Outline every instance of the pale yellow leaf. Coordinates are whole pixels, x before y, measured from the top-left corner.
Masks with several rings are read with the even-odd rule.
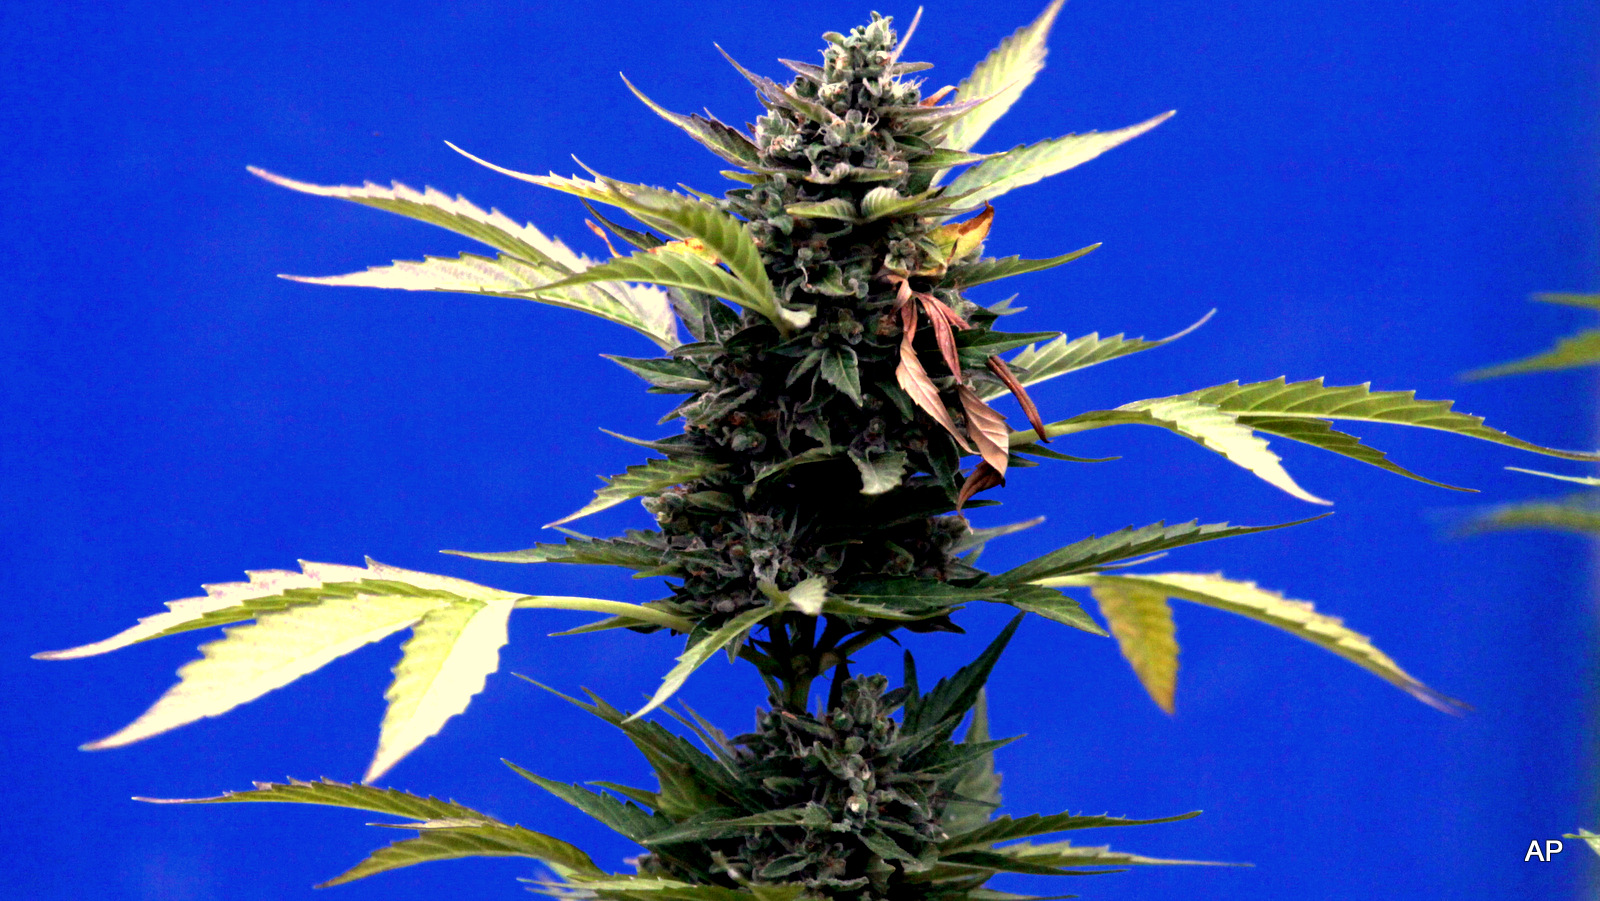
[[[402,647],[402,659],[394,669],[395,679],[385,696],[389,704],[381,727],[378,750],[362,782],[373,782],[389,770],[393,765],[439,731],[448,719],[463,712],[474,696],[483,690],[488,675],[498,670],[499,650],[508,642],[507,621],[516,601],[502,600],[486,603],[456,603],[428,611],[413,627],[413,634]]]
[[[1257,435],[1253,429],[1240,423],[1237,416],[1214,406],[1180,398],[1167,398],[1135,402],[1119,408],[1119,410],[1148,413],[1160,425],[1192,439],[1259,477],[1270,484],[1303,501],[1326,505],[1332,503],[1303,490],[1282,466],[1280,457],[1270,450],[1267,441]]]
[[[366,644],[378,641],[417,622],[424,614],[449,602],[433,596],[364,595],[335,599],[260,616],[255,623],[226,630],[224,638],[201,647],[203,656],[178,670],[180,681],[133,723],[109,737],[85,745],[85,750],[123,746],[204,718],[216,716],[283,686]]]

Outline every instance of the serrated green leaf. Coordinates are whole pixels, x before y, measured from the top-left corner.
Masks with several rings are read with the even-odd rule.
[[[623,260],[633,260],[633,267],[623,266],[621,270],[654,272],[643,277],[617,276],[625,280],[654,281],[724,297],[768,317],[783,332],[806,325],[810,314],[785,309],[778,301],[747,224],[703,201],[654,187],[625,183],[598,175],[594,181],[556,176],[534,176],[497,166],[450,145],[452,149],[497,172],[538,185],[622,208],[646,224],[681,239],[696,239],[729,268],[730,278],[721,281],[706,271],[718,268],[694,255],[643,252],[602,265],[615,266]],[[686,271],[675,275],[667,268],[651,266],[643,257],[663,258],[669,256],[692,260],[703,266],[678,267]],[[709,287],[720,282],[720,290]]]
[[[1130,664],[1139,680],[1156,704],[1169,715],[1173,714],[1179,651],[1171,609],[1165,593],[1133,582],[1098,579],[1091,587],[1091,592],[1117,641],[1124,657]]]
[[[1038,341],[1060,336],[1059,332],[1043,332],[1015,333],[992,330],[967,329],[956,332],[956,343],[963,359],[985,360],[988,356]]]
[[[1317,645],[1364,668],[1432,707],[1447,712],[1459,712],[1461,704],[1433,690],[1404,671],[1393,660],[1373,646],[1368,638],[1349,629],[1337,618],[1316,612],[1311,603],[1286,598],[1280,593],[1263,589],[1252,582],[1227,579],[1217,574],[1179,573],[1097,574],[1074,577],[1071,582],[1098,590],[1106,586],[1131,587],[1220,609],[1263,622]]]
[[[1065,0],[1053,0],[1043,13],[1029,25],[1019,28],[986,56],[958,86],[957,97],[961,100],[992,97],[987,104],[952,125],[945,137],[944,146],[965,151],[974,146],[986,131],[1007,112],[1043,68],[1047,53],[1046,38]]]
[[[1070,340],[1064,335],[1044,345],[1025,348],[1008,362],[1022,384],[1028,386],[1127,355],[1156,348],[1184,337],[1206,323],[1215,314],[1213,310],[1182,331],[1162,339],[1126,338],[1120,334],[1101,339],[1097,332]],[[1005,391],[1004,386],[996,385],[982,393],[986,397],[997,396]]]
[[[515,601],[499,600],[486,603],[457,603],[429,610],[412,626],[412,635],[402,647],[402,658],[393,670],[395,678],[385,695],[388,705],[380,730],[378,749],[362,781],[370,783],[382,777],[392,766],[438,732],[447,720],[465,711],[472,698],[483,690],[488,676],[499,668],[499,649],[508,642],[507,623]]]
[[[798,113],[819,124],[827,125],[842,121],[824,105],[800,96],[794,91],[770,79],[752,72],[741,65],[716,43],[712,44],[726,60],[757,89],[758,96],[762,103],[770,108],[781,107]]]
[[[818,805],[808,805],[807,807],[766,811],[747,816],[727,817],[708,816],[694,819],[651,835],[643,844],[653,846],[697,842],[749,833],[752,829],[802,825],[825,829],[832,824],[827,811]]]
[[[822,201],[795,202],[784,207],[784,212],[798,218],[827,218],[853,222],[859,219],[855,205],[845,198],[832,198]]]
[[[994,667],[1021,623],[1022,615],[1012,618],[1008,623],[974,660],[959,669],[949,677],[941,680],[928,692],[918,697],[908,697],[903,712],[903,732],[910,734],[936,727],[953,719],[959,720],[976,704]]]
[[[840,458],[846,453],[843,449],[828,445],[811,449],[762,466],[756,470],[754,477],[745,490],[747,496],[753,496],[755,491],[762,483],[795,467]]]
[[[950,553],[955,554],[973,553],[974,559],[985,549],[987,542],[995,538],[1017,533],[1034,527],[1044,522],[1046,517],[1041,516],[1027,520],[1006,524],[1001,526],[981,528],[970,528],[952,547]]]
[[[1292,496],[1311,503],[1326,505],[1331,503],[1302,489],[1281,465],[1281,459],[1269,449],[1268,442],[1258,437],[1250,427],[1241,424],[1237,416],[1214,406],[1180,398],[1136,402],[1117,409],[1138,416],[1148,415],[1147,423],[1135,418],[1128,421],[1160,426],[1195,441]]]
[[[1430,483],[1392,463],[1380,452],[1362,446],[1351,436],[1314,425],[1294,425],[1295,421],[1322,424],[1331,419],[1392,423],[1443,431],[1549,456],[1588,461],[1600,460],[1600,454],[1560,450],[1536,445],[1483,425],[1483,418],[1451,411],[1452,401],[1418,401],[1412,392],[1372,392],[1367,385],[1325,387],[1320,379],[1291,383],[1282,379],[1240,386],[1237,382],[1176,396],[1136,402],[1113,411],[1096,411],[1045,426],[1051,437],[1117,424],[1138,424],[1141,412],[1152,416],[1145,424],[1161,425],[1193,438],[1202,431],[1220,437],[1202,442],[1279,487],[1300,496],[1277,464],[1275,455],[1251,444],[1222,422],[1212,429],[1203,419],[1214,414],[1188,405],[1214,408],[1233,417],[1237,425],[1252,430],[1263,422],[1269,431]],[[1031,444],[1037,436],[1032,430],[1011,433],[1012,447]],[[1185,417],[1208,427],[1201,429],[1177,424]]]
[[[546,528],[561,525],[640,496],[658,494],[666,489],[717,471],[720,467],[703,458],[652,459],[646,463],[629,466],[625,473],[605,479],[607,487],[597,490],[595,499],[576,512],[546,525]]]
[[[521,776],[582,811],[607,827],[632,840],[639,841],[669,825],[665,820],[659,820],[637,806],[575,784],[562,783],[543,778],[508,761],[502,760],[508,767]]]
[[[692,254],[663,250],[659,251],[640,251],[630,256],[616,258],[554,283],[550,288],[559,290],[592,282],[631,281],[682,288],[722,298],[778,322],[778,309],[768,298],[722,268]]]
[[[698,629],[690,635],[689,643],[675,665],[664,678],[662,684],[644,707],[630,716],[629,720],[637,720],[669,699],[691,674],[718,652],[742,642],[750,629],[764,620],[781,612],[780,607],[768,606],[748,610],[734,617],[712,632],[704,633]]]
[[[1123,143],[1147,132],[1175,114],[1168,111],[1136,125],[1108,132],[1091,132],[1069,135],[1015,148],[964,170],[948,187],[951,192],[965,195],[951,206],[960,209],[976,208],[1012,190],[1032,184],[1080,165]]]
[[[583,854],[578,849],[558,839],[517,826],[497,822],[457,821],[436,821],[413,824],[420,831],[417,837],[403,840],[377,850],[351,869],[321,884],[319,888],[341,885],[379,873],[432,861],[476,857],[525,857],[560,866],[571,867],[572,853]],[[585,867],[573,867],[581,872],[602,872],[584,855]]]
[[[1368,385],[1326,386],[1318,379],[1289,383],[1282,377],[1271,381],[1243,384],[1235,382],[1177,396],[1205,403],[1239,415],[1242,423],[1249,425],[1252,417],[1326,419],[1398,424],[1452,433],[1543,455],[1586,461],[1600,460],[1600,454],[1558,450],[1537,445],[1485,426],[1483,418],[1451,410],[1453,401],[1417,400],[1412,391],[1372,391]]]
[[[1173,526],[1160,522],[1136,529],[1129,527],[1102,537],[1092,536],[985,580],[985,585],[1004,586],[1032,582],[1051,587],[1078,583],[1060,582],[1056,578],[1096,570],[1113,563],[1202,542],[1280,529],[1308,523],[1324,517],[1319,516],[1296,521],[1257,527],[1235,526],[1225,523],[1201,524],[1196,520]]]
[[[1385,453],[1362,443],[1358,437],[1333,429],[1328,422],[1314,419],[1285,419],[1251,416],[1241,420],[1254,430],[1276,435],[1334,453],[1342,455],[1423,483],[1454,491],[1475,492],[1475,489],[1452,485],[1424,477],[1391,461]]]
[[[1155,858],[1129,853],[1112,851],[1109,846],[1077,846],[1067,842],[1037,844],[1023,842],[998,849],[994,852],[1017,860],[1061,867],[1092,866],[1157,866],[1180,865],[1205,866],[1250,866],[1246,864],[1193,860]]]
[[[860,490],[863,495],[882,495],[899,487],[908,461],[907,454],[901,450],[881,454],[873,458],[869,458],[861,452],[852,449],[848,452],[848,456],[860,472],[862,484]]]
[[[970,264],[951,268],[944,281],[963,289],[1019,275],[1051,269],[1087,255],[1100,247],[1101,243],[1096,243],[1056,257],[1040,259],[1024,259],[1018,256],[980,259]]]
[[[346,200],[423,221],[471,238],[531,264],[540,264],[577,271],[587,267],[589,262],[557,239],[546,236],[530,224],[520,225],[497,210],[486,212],[459,195],[453,199],[431,187],[419,192],[396,181],[388,189],[369,182],[362,186],[325,186],[297,181],[251,166],[249,172],[276,185],[307,194]]]
[[[940,824],[947,832],[957,834],[970,831],[987,822],[1003,802],[1000,790],[1002,779],[995,769],[992,749],[969,761],[957,771],[951,799],[947,804]],[[981,689],[972,708],[971,720],[962,743],[969,746],[990,742],[986,693]]]
[[[284,276],[297,281],[320,284],[476,293],[530,300],[587,312],[634,329],[668,350],[678,344],[676,324],[665,295],[649,287],[621,284],[575,286],[536,297],[528,293],[591,267],[595,261],[574,252],[557,239],[546,236],[531,225],[520,225],[497,211],[486,212],[459,196],[454,199],[429,187],[422,193],[397,182],[389,189],[369,183],[363,186],[322,186],[291,180],[250,166],[251,173],[280,186],[314,195],[343,199],[428,222],[482,242],[508,255],[495,259],[464,253],[458,260],[430,257],[421,262],[400,261],[389,267],[373,267],[365,272],[322,278]]]
[[[1065,813],[1047,816],[1031,815],[1017,819],[1007,816],[1000,817],[972,831],[951,836],[940,845],[940,855],[952,854],[967,850],[986,850],[996,843],[1008,840],[1071,830],[1125,826],[1162,824],[1186,820],[1199,815],[1199,810],[1179,815],[1152,819],[1130,819],[1100,815],[1076,815]]]
[[[369,560],[365,568],[302,561],[302,573],[278,570],[250,571],[248,582],[205,584],[206,596],[168,602],[169,612],[139,619],[138,624],[104,640],[64,650],[35,653],[36,659],[61,660],[104,654],[140,642],[194,630],[247,621],[260,615],[336,599],[351,599],[364,594],[390,593],[396,596],[431,598],[442,603],[469,598],[487,600],[517,596],[460,580],[400,569]]]
[[[663,550],[633,540],[615,539],[574,538],[560,544],[541,543],[526,549],[503,552],[470,552],[444,549],[441,553],[494,562],[523,563],[561,563],[595,565],[614,565],[639,570],[652,570],[662,565],[664,557]]]
[[[507,603],[518,596],[461,580],[391,567],[369,560],[366,569],[305,562],[303,574],[275,571],[251,573],[251,582],[208,586],[208,596],[170,603],[170,612],[142,620],[138,625],[103,641],[68,650],[39,654],[42,659],[66,659],[104,653],[144,640],[210,626],[256,620],[254,624],[229,630],[221,640],[202,646],[202,657],[179,670],[180,681],[137,720],[113,735],[84,747],[94,749],[125,745],[202,718],[216,716],[298,678],[355,649],[419,622],[429,611],[456,603]]]
[[[732,164],[749,167],[760,163],[760,155],[755,145],[744,135],[736,129],[710,118],[694,115],[685,116],[665,109],[646,96],[623,75],[622,79],[629,89],[638,99],[664,119],[682,129],[695,140],[724,160]]]
[[[843,586],[835,586],[832,596],[905,612],[925,613],[936,610],[943,611],[960,604],[994,599],[1002,589],[964,587],[936,581],[911,578],[902,578],[859,582]]]
[[[633,329],[668,350],[678,345],[676,322],[666,295],[658,288],[630,284],[601,277],[572,282],[570,272],[549,267],[536,266],[503,254],[495,260],[465,252],[455,259],[428,256],[424,261],[395,261],[392,265],[336,276],[317,277],[284,275],[285,279],[308,284],[476,294],[525,300],[584,312]]]
[[[687,633],[692,630],[693,624],[685,618],[675,615],[650,604],[635,604],[610,600],[578,597],[528,596],[517,599],[513,606],[520,609],[547,609],[581,611],[619,616],[638,623],[648,623]]]
[[[604,358],[611,360],[656,387],[673,392],[690,393],[703,391],[712,387],[699,368],[689,361],[667,358],[639,359],[603,354]]]
[[[819,376],[846,396],[859,408],[863,403],[861,392],[858,361],[855,351],[847,346],[843,347],[834,346],[827,348],[819,363]]]
[[[693,816],[711,808],[748,806],[755,802],[741,782],[722,762],[698,749],[683,737],[668,731],[658,724],[626,715],[593,693],[588,691],[592,703],[586,703],[558,692],[531,679],[525,680],[592,714],[622,731],[647,759],[661,786],[653,804],[658,811],[675,820]]]
[[[1600,329],[1590,329],[1559,339],[1554,347],[1547,351],[1501,364],[1482,368],[1464,374],[1460,377],[1467,380],[1477,380],[1535,372],[1556,371],[1600,364]]]
[[[378,850],[355,867],[322,885],[331,887],[381,872],[428,861],[473,856],[519,856],[533,858],[583,875],[604,876],[583,851],[558,839],[505,823],[461,805],[390,790],[325,781],[317,782],[292,781],[288,784],[257,783],[256,789],[207,798],[185,799],[138,799],[162,803],[283,802],[345,807],[409,818],[419,822],[398,825],[419,830],[420,835]]]
[[[138,797],[134,800],[160,804],[244,803],[257,802],[310,804],[355,809],[421,821],[445,819],[493,819],[483,814],[454,802],[419,796],[399,790],[377,788],[365,785],[341,783],[326,779],[307,781],[292,779],[287,783],[257,782],[252,790],[228,792],[216,797],[172,799]]]
[[[1078,601],[1052,588],[1034,584],[1013,585],[996,596],[995,600],[1010,605],[1023,612],[1033,613],[1055,622],[1071,626],[1096,635],[1105,636],[1105,632],[1083,609]]]
[[[941,189],[932,189],[908,196],[900,194],[894,187],[880,186],[869,190],[860,201],[860,222],[870,222],[892,216],[906,215],[916,211],[923,215],[933,215],[930,206],[941,209],[947,200],[941,197]]]

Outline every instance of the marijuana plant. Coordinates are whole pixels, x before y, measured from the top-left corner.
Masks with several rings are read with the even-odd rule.
[[[376,851],[333,883],[440,858],[508,854],[541,860],[554,874],[532,886],[553,895],[667,901],[1022,898],[985,887],[996,874],[1072,875],[1110,866],[1181,863],[1064,842],[1016,841],[1084,829],[1171,821],[1070,814],[1003,816],[982,687],[1025,613],[1098,635],[1107,634],[1079,602],[1086,591],[1157,704],[1172,710],[1177,665],[1172,599],[1233,611],[1322,646],[1442,710],[1453,705],[1338,620],[1255,584],[1213,574],[1128,570],[1169,549],[1303,524],[1160,523],[1087,537],[1000,573],[978,568],[985,543],[1036,523],[972,527],[964,512],[998,503],[984,494],[1041,461],[1089,465],[1051,442],[1114,424],[1156,426],[1198,443],[1300,500],[1325,505],[1291,478],[1267,439],[1300,442],[1440,487],[1333,425],[1340,420],[1422,427],[1577,461],[1597,456],[1536,446],[1413,393],[1300,381],[1236,382],[1047,421],[1027,394],[1030,386],[1176,340],[1000,331],[1010,303],[980,306],[965,295],[972,287],[1069,263],[1096,245],[1044,259],[986,256],[984,244],[1002,195],[1079,165],[1161,124],[1170,112],[1120,130],[1069,135],[994,153],[972,149],[1042,69],[1057,0],[953,86],[926,92],[901,37],[882,16],[846,34],[826,33],[821,64],[783,60],[794,77],[783,84],[739,66],[766,110],[748,130],[666,110],[629,85],[649,108],[732,166],[725,195],[665,190],[602,176],[529,175],[483,163],[514,178],[577,196],[593,212],[595,232],[633,248],[598,262],[530,226],[430,189],[317,186],[252,169],[271,183],[428,221],[484,243],[496,253],[435,257],[300,282],[470,293],[530,300],[592,314],[646,335],[664,355],[613,359],[661,394],[684,396],[662,421],[683,420],[676,435],[624,439],[658,455],[611,478],[588,505],[551,525],[568,537],[520,551],[463,555],[502,562],[608,565],[667,580],[663,598],[642,605],[585,597],[528,596],[370,561],[364,567],[306,563],[301,572],[255,571],[246,582],[217,585],[104,641],[39,656],[73,659],[214,625],[228,627],[142,717],[89,747],[118,747],[239,706],[366,644],[409,629],[364,784],[289,781],[193,802],[291,802],[350,807],[401,817],[417,835]],[[516,771],[645,848],[632,873],[608,872],[573,845],[450,802],[370,786],[469,704],[495,668],[516,608],[583,610],[604,617],[572,633],[622,629],[683,643],[683,652],[644,707],[628,713],[593,694],[568,700],[621,731],[647,759],[659,782],[653,789],[598,782],[599,791]],[[985,601],[1020,612],[973,662],[924,690],[909,651],[899,683],[850,671],[859,651],[902,633],[956,632],[962,608]],[[696,670],[721,652],[752,665],[769,693],[752,732],[731,738],[692,710],[663,706]],[[569,531],[568,522],[638,497],[656,526],[602,539]],[[1016,429],[990,404],[1010,393],[1028,425]],[[659,708],[705,745],[644,717]],[[597,207],[622,211],[637,222],[616,222]]]

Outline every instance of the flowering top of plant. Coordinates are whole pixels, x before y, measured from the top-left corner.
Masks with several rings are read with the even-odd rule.
[[[1001,195],[1074,167],[1162,123],[1170,112],[1118,131],[1070,135],[987,155],[971,149],[1041,70],[1058,0],[954,87],[927,93],[888,18],[827,36],[821,64],[782,61],[795,76],[784,85],[738,66],[766,109],[750,132],[641,101],[729,164],[736,187],[719,198],[588,176],[505,174],[629,214],[640,228],[593,216],[634,252],[595,262],[532,227],[429,189],[315,186],[252,170],[285,188],[349,200],[434,223],[487,244],[497,255],[462,254],[300,282],[511,296],[587,312],[646,334],[664,356],[613,359],[661,393],[685,396],[664,421],[682,419],[680,433],[630,441],[658,455],[611,478],[590,503],[552,527],[639,497],[657,528],[471,556],[489,560],[613,565],[668,579],[666,597],[643,605],[588,598],[527,596],[374,563],[251,573],[249,582],[218,585],[105,641],[42,657],[80,657],[192,629],[233,624],[145,715],[92,747],[120,746],[235,707],[363,645],[409,628],[367,782],[371,783],[463,709],[495,668],[513,608],[589,610],[607,617],[581,629],[683,633],[684,651],[651,700],[630,716],[594,696],[579,705],[620,728],[651,762],[658,789],[608,785],[614,796],[523,774],[644,846],[635,875],[608,874],[575,847],[453,804],[360,785],[294,782],[210,799],[295,801],[357,807],[411,818],[420,835],[379,851],[340,880],[434,858],[510,853],[544,860],[561,878],[546,891],[628,899],[959,898],[986,901],[1014,898],[983,887],[996,872],[1068,875],[1074,866],[1168,862],[1066,843],[1000,845],[1012,839],[1136,821],[1097,816],[1002,817],[980,691],[1017,621],[974,663],[922,693],[909,654],[902,686],[849,672],[853,654],[896,631],[960,631],[953,618],[967,603],[996,602],[1095,634],[1106,634],[1067,589],[1087,589],[1154,699],[1172,709],[1177,650],[1169,602],[1176,597],[1253,617],[1329,648],[1439,708],[1451,705],[1337,620],[1251,583],[1195,573],[1133,573],[1115,568],[1166,549],[1282,527],[1161,523],[1089,537],[1001,573],[977,568],[985,542],[1034,523],[973,529],[961,511],[996,503],[977,496],[1041,460],[1088,462],[1043,446],[1053,439],[1120,423],[1158,426],[1197,442],[1301,500],[1326,504],[1293,481],[1263,435],[1298,441],[1427,482],[1331,424],[1340,419],[1426,427],[1574,460],[1594,456],[1532,446],[1434,400],[1318,381],[1232,383],[1045,422],[1027,387],[1171,341],[997,330],[1010,306],[973,303],[968,288],[1073,261],[1095,246],[1040,260],[985,256],[985,243]],[[672,713],[707,749],[644,719],[719,651],[754,664],[770,693],[754,733],[731,739],[690,711]],[[1029,426],[1015,430],[990,403],[1009,392]],[[825,702],[813,710],[813,683],[830,676]]]

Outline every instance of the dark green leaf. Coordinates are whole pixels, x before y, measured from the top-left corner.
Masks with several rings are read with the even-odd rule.
[[[951,267],[945,278],[945,283],[957,286],[963,289],[1019,275],[1046,270],[1068,263],[1087,255],[1100,247],[1100,242],[1059,256],[1041,259],[1024,259],[1018,256],[980,259],[970,264]]]
[[[609,359],[658,388],[663,388],[675,393],[693,393],[711,388],[712,384],[694,364],[685,360],[666,358],[639,359],[603,354],[604,358]]]
[[[1136,529],[1129,527],[1103,537],[1093,536],[990,578],[986,583],[1007,586],[1096,570],[1116,562],[1206,541],[1274,530],[1311,522],[1324,517],[1319,516],[1291,522],[1258,527],[1235,526],[1224,523],[1200,525],[1197,520],[1169,527],[1162,522]]]
[[[729,163],[744,166],[751,166],[760,163],[760,155],[754,144],[739,131],[718,121],[697,115],[684,116],[664,109],[641,92],[623,75],[624,84],[645,104],[663,118],[682,129],[698,142]]]
[[[640,841],[670,824],[654,817],[638,807],[576,784],[559,783],[539,776],[503,759],[505,764],[515,772],[559,798],[566,801],[614,831],[634,841]]]
[[[946,679],[940,680],[929,693],[917,698],[907,700],[904,713],[904,731],[911,733],[934,727],[952,718],[962,717],[976,703],[993,668],[1022,620],[1020,615],[1011,620],[977,658]]]
[[[1171,823],[1199,816],[1199,810],[1174,816],[1151,819],[1129,819],[1100,815],[1076,815],[1065,813],[1047,816],[1031,815],[1018,819],[1007,816],[1000,817],[974,830],[952,836],[940,844],[941,854],[950,854],[966,850],[983,850],[1001,841],[1079,829]]]
[[[1020,610],[1037,614],[1053,621],[1071,626],[1090,633],[1103,636],[1107,634],[1083,609],[1079,602],[1055,589],[1037,585],[1023,584],[1014,586],[996,599]]]
[[[863,403],[862,398],[857,356],[854,350],[848,347],[833,346],[827,349],[820,363],[819,375],[826,381],[838,389],[859,408]]]
[[[539,544],[523,550],[503,552],[468,552],[447,549],[443,553],[483,560],[514,563],[541,563],[545,562],[621,566],[637,570],[653,569],[662,565],[664,554],[662,550],[636,540],[616,539],[573,538],[561,544]],[[646,535],[641,532],[630,532],[629,535]]]

